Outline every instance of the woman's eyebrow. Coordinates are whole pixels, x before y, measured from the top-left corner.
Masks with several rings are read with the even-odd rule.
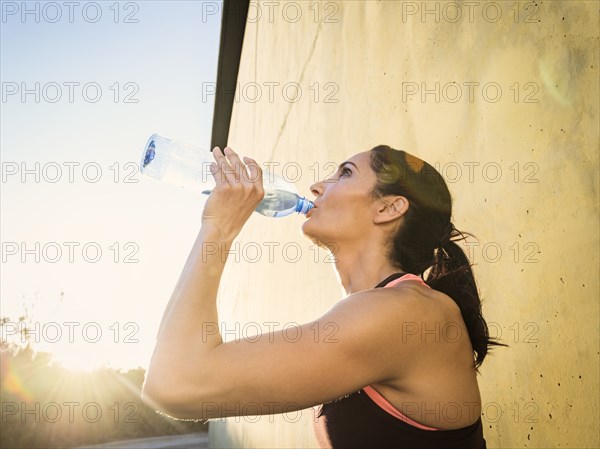
[[[344,161],[338,166],[338,170],[342,168],[344,165],[349,164],[353,165],[356,169],[358,172],[359,170],[355,163],[354,163],[350,161]]]

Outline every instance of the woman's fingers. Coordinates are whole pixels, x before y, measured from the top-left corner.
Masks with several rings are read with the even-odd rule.
[[[228,164],[229,163],[231,171],[226,174],[231,174],[235,182],[239,182],[243,179],[247,177],[246,167],[241,161],[239,157],[231,147],[227,147],[223,150],[227,160]]]
[[[229,151],[233,151],[227,146],[222,152],[219,147],[215,147],[220,151],[213,151],[213,156],[216,162],[218,169],[217,173],[219,179],[216,179],[218,185],[223,185],[227,184],[234,185],[239,181],[239,175],[235,173],[236,171],[236,167],[231,165],[226,156]]]
[[[258,164],[254,159],[248,157],[244,157],[245,165],[241,160],[235,151],[228,146],[222,152],[217,146],[213,152],[216,168],[210,168],[217,179],[218,184],[224,184],[253,186],[262,191],[262,170]]]
[[[262,177],[262,170],[258,163],[253,159],[248,157],[244,157],[244,161],[248,167],[250,173],[249,175],[248,184],[252,184],[258,189],[262,190],[263,186]]]
[[[212,152],[215,162],[211,163],[209,168],[215,180],[216,187],[228,184],[224,171],[227,167],[224,166],[224,157],[222,152],[219,147],[215,147]]]

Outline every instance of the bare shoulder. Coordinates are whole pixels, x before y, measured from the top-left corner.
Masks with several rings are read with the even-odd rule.
[[[423,285],[417,281],[411,282],[407,281],[396,286],[366,290],[353,294],[336,304],[331,310],[331,314],[339,318],[344,317],[351,323],[361,322],[361,326],[368,335],[362,336],[379,341],[382,349],[388,347],[395,351],[401,350],[403,357],[411,356],[411,345],[415,351],[420,348],[422,341],[415,341],[418,345],[412,345],[405,335],[416,325],[427,329],[440,327],[444,328],[449,324],[463,327],[461,312],[457,304],[447,295]],[[399,341],[404,344],[398,346]]]
[[[427,287],[423,287],[419,285],[399,285],[392,287],[366,290],[352,294],[334,305],[333,309],[338,313],[340,311],[368,313],[371,318],[378,315],[390,317],[394,312],[398,312],[404,315],[408,312],[412,315],[430,311],[435,309],[433,301],[439,301],[439,299],[432,299],[433,295],[426,291]]]
[[[372,324],[372,332],[383,338],[382,345],[388,347],[390,351],[400,351],[403,358],[418,356],[422,361],[424,346],[427,346],[427,353],[435,357],[441,353],[449,353],[457,351],[466,353],[470,346],[467,330],[458,304],[450,297],[444,293],[430,288],[417,281],[406,281],[392,287],[380,288],[363,291],[346,298],[347,303],[343,306],[347,313],[367,317]]]
[[[388,313],[395,311],[402,312],[403,316],[413,316],[425,315],[433,319],[454,318],[460,315],[460,309],[454,300],[444,293],[428,287],[417,281],[408,280],[392,287],[370,289],[350,295],[337,305],[372,309],[372,313],[378,311]]]
[[[430,313],[436,313],[440,314],[439,318],[445,318],[454,320],[461,315],[460,309],[457,303],[448,295],[424,285],[418,281],[414,280],[407,280],[393,287],[383,288],[377,290],[394,291],[397,298],[411,307],[415,307],[419,310],[426,310]]]

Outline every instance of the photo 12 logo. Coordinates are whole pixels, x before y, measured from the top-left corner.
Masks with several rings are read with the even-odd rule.
[[[535,1],[484,1],[430,1],[400,1],[402,23],[418,21],[422,23],[432,22],[437,23],[467,23],[484,22],[493,24],[499,22],[503,19],[518,23],[539,23],[539,4]]]
[[[340,89],[338,83],[329,81],[321,82],[316,81],[306,84],[302,84],[295,81],[284,82],[274,81],[266,81],[262,82],[249,82],[243,83],[237,82],[235,89],[229,90],[221,90],[217,95],[217,87],[215,82],[202,82],[202,102],[205,103],[214,99],[220,102],[225,102],[232,98],[235,103],[245,102],[251,104],[262,102],[272,103],[282,101],[288,103],[297,103],[304,99],[313,103],[339,103],[337,96]]]
[[[32,322],[3,320],[0,330],[0,336],[3,344],[10,342],[25,344],[29,342],[34,343],[49,343],[53,344],[70,343],[98,343],[104,339],[110,339],[114,344],[124,343],[128,344],[140,342],[136,336],[139,331],[139,325],[132,321],[124,323],[114,322],[109,326],[93,321],[83,322],[73,321],[57,322],[53,321],[47,322],[32,321]]]
[[[99,103],[103,98],[114,103],[138,103],[139,99],[135,96],[139,93],[139,85],[134,82],[114,82],[104,85],[94,81],[90,81],[82,83],[78,81],[64,81],[58,82],[52,81],[43,83],[39,82],[29,83],[25,82],[7,81],[1,83],[1,93],[2,103],[16,102],[27,103],[73,103],[82,101],[86,103]]]
[[[89,23],[97,23],[101,21],[109,21],[115,23],[122,23],[133,24],[138,22],[139,2],[110,2],[106,1],[96,2],[78,2],[74,1],[62,2],[45,1],[27,2],[1,1],[1,19],[3,24],[16,22],[21,23],[74,23],[78,22]]]
[[[32,403],[8,401],[3,401],[1,408],[1,423],[8,423],[15,420],[24,423],[31,422],[38,423],[42,422],[54,424],[61,422],[76,423],[99,423],[103,418],[115,423],[139,423],[140,419],[134,418],[140,408],[139,404],[131,401],[121,404],[116,402],[104,407],[99,402],[83,402],[75,401],[53,402],[41,402],[37,401]]]
[[[539,99],[535,97],[541,88],[534,82],[527,82],[523,83],[515,82],[503,87],[500,83],[493,81],[483,83],[476,81],[466,81],[459,83],[453,81],[445,83],[435,82],[423,82],[407,81],[402,83],[401,88],[402,102],[406,103],[420,100],[421,103],[433,102],[438,103],[454,103],[463,102],[474,103],[481,101],[488,103],[498,103],[504,96],[510,99],[515,103],[539,103]],[[508,91],[511,94],[505,95]]]
[[[75,183],[81,182],[95,184],[106,178],[115,183],[134,184],[138,183],[139,167],[136,162],[115,162],[108,166],[104,166],[97,162],[93,161],[88,162],[68,161],[59,162],[55,161],[41,163],[37,161],[32,163],[23,161],[5,161],[0,164],[1,172],[1,183],[8,183]]]
[[[202,24],[211,19],[220,19],[222,14],[227,13],[235,21],[246,15],[245,22],[250,24],[261,22],[274,23],[280,21],[295,24],[302,20],[305,22],[309,20],[315,23],[331,24],[340,22],[340,7],[343,2],[324,1],[309,1],[305,0],[297,1],[253,1],[249,2],[246,10],[246,2],[233,1],[229,2],[202,1]]]
[[[53,264],[63,262],[74,264],[84,262],[94,264],[100,262],[107,253],[112,254],[112,262],[131,264],[140,263],[136,256],[139,251],[139,245],[135,242],[114,242],[107,246],[94,241],[82,242],[73,241],[65,242],[46,242],[2,241],[1,246],[1,257],[3,265],[9,261],[24,263],[28,262]]]

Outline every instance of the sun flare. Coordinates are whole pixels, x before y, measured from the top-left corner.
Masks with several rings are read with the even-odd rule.
[[[108,365],[110,364],[106,361],[98,357],[94,357],[93,353],[89,351],[83,354],[77,351],[70,350],[68,351],[57,351],[53,353],[52,358],[53,361],[65,369],[72,372],[88,372],[88,373]]]

